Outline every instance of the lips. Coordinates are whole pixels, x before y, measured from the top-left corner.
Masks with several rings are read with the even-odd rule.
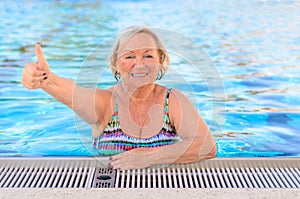
[[[148,73],[131,73],[129,74],[133,77],[144,77],[148,75]]]

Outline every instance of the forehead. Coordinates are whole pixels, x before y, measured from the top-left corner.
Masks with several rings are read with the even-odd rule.
[[[146,49],[144,48],[151,49],[157,49],[157,46],[155,40],[152,35],[151,35],[147,33],[138,33],[132,37],[122,46],[120,50],[121,52],[128,51],[132,51],[142,49]]]

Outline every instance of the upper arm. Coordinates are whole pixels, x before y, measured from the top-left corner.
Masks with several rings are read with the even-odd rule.
[[[111,101],[111,97],[112,95],[111,91],[110,91],[99,89],[93,88],[95,89],[90,89],[77,86],[74,88],[73,97],[73,101],[72,108],[77,114],[80,118],[89,123],[92,124],[102,121],[107,110],[108,105]]]
[[[186,138],[199,137],[204,137],[208,135],[206,134],[211,134],[209,129],[207,125],[201,116],[196,108],[193,104],[183,93],[176,89],[173,89],[170,95],[169,105],[169,109],[170,119],[173,123],[178,134],[180,136],[184,139]]]
[[[215,157],[216,151],[216,145],[212,134],[209,128],[206,123],[200,115],[195,107],[189,99],[183,94],[177,90],[172,91],[170,95],[169,105],[169,109],[170,119],[173,124],[174,125],[178,135],[187,142],[186,146],[187,151],[191,152],[188,156],[193,156],[190,154],[196,154],[200,159],[203,157]]]

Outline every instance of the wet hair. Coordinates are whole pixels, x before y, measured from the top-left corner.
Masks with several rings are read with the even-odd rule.
[[[116,65],[116,61],[118,56],[121,49],[129,40],[130,39],[137,34],[141,33],[145,33],[151,35],[154,40],[156,44],[158,50],[161,57],[162,63],[162,67],[159,73],[159,79],[163,77],[165,74],[170,64],[170,59],[167,51],[163,42],[162,41],[154,31],[147,27],[139,26],[133,26],[125,29],[118,35],[116,39],[113,47],[109,56],[110,70],[111,68],[112,73],[118,81],[118,79],[116,76],[117,72]]]

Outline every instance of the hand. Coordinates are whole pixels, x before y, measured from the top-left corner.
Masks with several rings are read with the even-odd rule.
[[[35,52],[38,62],[26,64],[23,70],[22,75],[22,84],[28,89],[33,89],[42,88],[48,83],[51,72],[46,59],[45,58],[42,51],[40,44],[36,44],[35,47]]]
[[[151,158],[151,152],[157,149],[158,147],[156,148],[138,148],[128,151],[122,153],[117,155],[112,156],[110,159],[111,160],[110,167],[114,168],[112,169],[117,169],[124,170],[133,169],[144,168],[152,165],[153,163],[153,158]]]

